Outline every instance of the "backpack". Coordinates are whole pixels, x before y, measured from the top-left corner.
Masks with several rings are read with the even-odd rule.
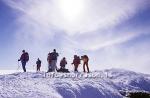
[[[82,56],[81,55],[81,59],[85,62],[88,62],[89,60],[88,56],[86,55]]]
[[[51,56],[52,60],[57,60],[58,54],[58,53],[53,52]]]
[[[26,51],[25,56],[25,60],[28,61],[29,61],[29,55]]]
[[[78,64],[80,64],[81,63],[79,55],[77,58]]]
[[[52,55],[53,54],[49,53],[47,59],[48,63],[50,64],[52,59]]]

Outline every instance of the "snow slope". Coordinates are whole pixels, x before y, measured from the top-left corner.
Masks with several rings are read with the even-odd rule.
[[[118,89],[127,90],[131,91],[133,90],[140,91],[144,90],[142,91],[148,91],[149,93],[150,89],[150,75],[146,74],[138,73],[134,72],[121,69],[108,69],[110,70],[106,70],[103,72],[107,73],[107,77],[114,83],[118,86]]]
[[[118,92],[121,90],[139,90],[146,91],[150,92],[150,75],[146,75],[129,71],[117,69],[110,69],[108,70],[100,71],[96,71],[88,74],[88,75],[99,74],[102,76],[100,77],[90,78],[80,77],[72,78],[68,77],[66,78],[54,77],[56,78],[45,77],[45,73],[44,72],[32,73],[34,72],[21,73],[17,73],[6,75],[1,75],[0,78],[0,98],[120,98],[124,97]],[[67,75],[74,74],[81,74],[85,75],[82,73],[75,73],[71,72],[73,73],[68,73]],[[65,73],[61,73],[61,75],[66,75],[66,74]]]

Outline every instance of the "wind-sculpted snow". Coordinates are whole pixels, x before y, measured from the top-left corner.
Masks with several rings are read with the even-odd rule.
[[[150,82],[149,75],[139,74],[133,72],[127,71],[123,71],[111,69],[111,70],[100,71],[96,71],[88,74],[80,73],[72,73],[74,72],[68,73],[49,73],[47,74],[57,75],[57,77],[52,77],[48,76],[45,72],[32,73],[34,72],[21,73],[17,73],[6,75],[1,75],[0,78],[0,98],[122,98],[122,96],[119,91],[124,90],[126,86],[132,90],[141,90],[150,91],[149,86]],[[101,75],[101,77],[84,77],[88,75],[90,75],[89,76],[94,74],[99,75]],[[70,75],[82,75],[79,77],[67,77]],[[63,75],[59,78],[58,75]],[[61,77],[64,76],[66,77]]]
[[[119,69],[109,69],[111,70],[106,70],[103,72],[107,73],[107,78],[108,78],[116,84],[119,88],[119,89],[126,90],[135,90],[139,91],[137,90],[141,91],[141,90],[150,92],[150,75],[146,74],[138,73],[130,71]]]

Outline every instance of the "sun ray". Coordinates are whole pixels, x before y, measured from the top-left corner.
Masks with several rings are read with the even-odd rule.
[[[82,13],[84,9],[84,1],[82,0],[60,0],[59,5],[59,7],[63,16],[63,17],[69,21],[74,21],[78,19],[79,17],[80,19],[80,16]]]

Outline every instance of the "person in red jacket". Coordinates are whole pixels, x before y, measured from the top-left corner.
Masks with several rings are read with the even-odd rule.
[[[74,55],[74,58],[72,63],[74,66],[74,71],[77,72],[78,72],[78,67],[80,63],[80,57],[76,55]]]
[[[29,61],[29,54],[27,52],[26,53],[24,49],[22,52],[21,58],[20,56],[20,60],[19,58],[18,61],[21,61],[22,65],[23,71],[26,72],[26,67],[25,67],[27,62]]]

